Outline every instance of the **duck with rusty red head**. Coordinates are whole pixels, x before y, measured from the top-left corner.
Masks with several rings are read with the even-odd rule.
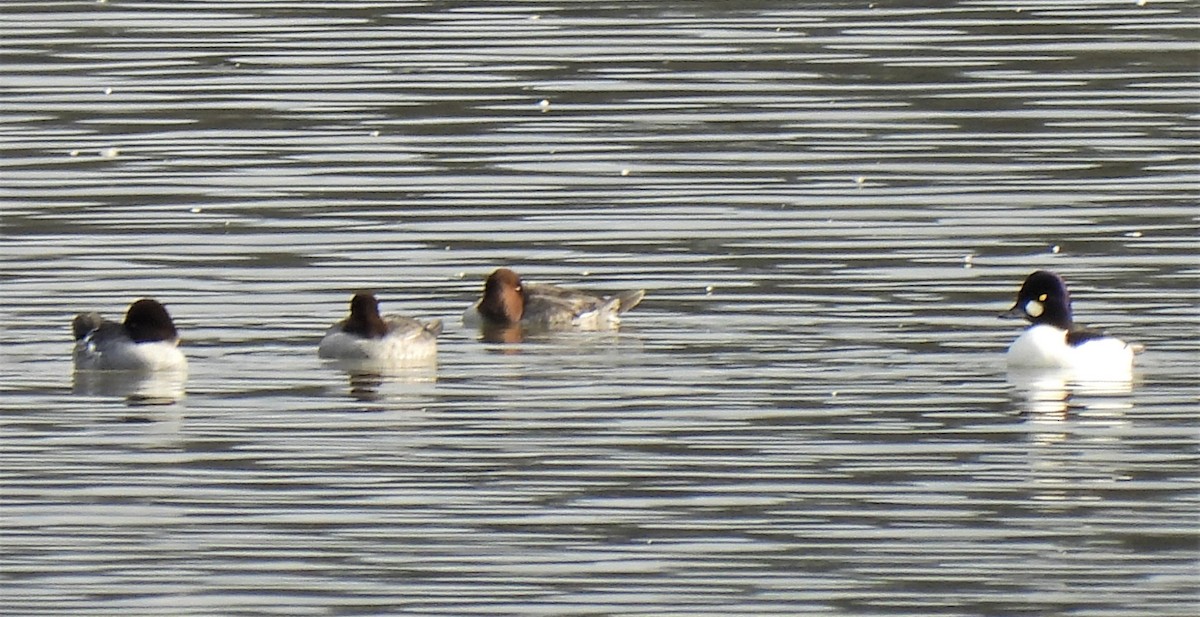
[[[486,280],[481,299],[469,308],[464,315],[464,323],[469,326],[490,329],[520,328],[527,330],[599,330],[612,329],[619,325],[621,315],[638,305],[645,295],[645,290],[636,290],[601,296],[546,283],[527,283],[515,272],[508,268],[499,268],[490,274]]]

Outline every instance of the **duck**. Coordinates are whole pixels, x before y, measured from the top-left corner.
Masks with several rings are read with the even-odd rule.
[[[100,370],[152,372],[165,371],[187,372],[187,358],[179,348],[179,336],[175,325],[164,305],[155,299],[143,298],[131,303],[121,323],[107,320],[97,312],[80,313],[72,319],[72,330],[75,342],[73,356],[76,370]]]
[[[567,329],[598,330],[615,328],[620,322],[620,316],[639,304],[645,296],[645,290],[625,291],[612,296],[598,296],[550,284],[525,283],[514,270],[504,267],[495,270],[487,277],[481,299],[467,309],[464,318],[465,325],[489,328],[523,328],[539,330],[558,330]]]
[[[1082,326],[1074,322],[1070,296],[1065,281],[1057,274],[1044,270],[1038,270],[1029,275],[1022,284],[1013,307],[1000,315],[1001,318],[1026,320],[1031,324],[1009,347],[1006,356],[1009,368],[1046,368],[1069,369],[1086,373],[1127,373],[1131,371],[1135,354],[1142,350],[1141,346],[1127,343],[1100,330]]]
[[[323,359],[349,361],[366,361],[391,365],[421,364],[435,359],[437,352],[437,337],[442,331],[441,319],[423,322],[413,318],[394,314],[381,317],[378,299],[371,292],[358,292],[351,298],[349,317],[334,324],[327,330],[318,347],[318,356]]]

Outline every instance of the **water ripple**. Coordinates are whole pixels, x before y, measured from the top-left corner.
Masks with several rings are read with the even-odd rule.
[[[1186,615],[1197,598],[1196,368],[1197,288],[1194,17],[1183,2],[975,2],[931,8],[838,3],[809,7],[573,2],[451,7],[433,3],[182,3],[6,4],[0,114],[0,282],[0,408],[4,602],[20,614],[655,614],[1003,614]],[[1021,278],[1036,267],[1060,270],[1070,282],[1079,319],[1148,345],[1133,383],[1101,385],[1006,373],[1000,353],[1016,332],[993,316],[1009,306]],[[548,336],[517,345],[485,343],[458,322],[493,267],[508,263],[534,279],[608,292],[646,287],[648,296],[617,332]],[[81,309],[115,316],[144,294],[164,299],[180,327],[192,370],[177,404],[147,406],[146,384],[71,375],[68,320]],[[447,321],[436,369],[380,375],[340,371],[314,357],[319,337],[357,288],[377,289],[386,309]]]

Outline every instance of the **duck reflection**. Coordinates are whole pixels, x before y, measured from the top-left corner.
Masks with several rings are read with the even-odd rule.
[[[1128,374],[1112,376],[1101,379],[1079,379],[1070,369],[1016,369],[1008,372],[1007,380],[1018,400],[1022,414],[1037,428],[1032,437],[1036,441],[1050,443],[1065,439],[1068,419],[1076,418],[1106,419],[1113,422],[1123,422],[1123,413],[1133,407],[1129,396],[1133,390],[1132,376]]]
[[[326,363],[345,374],[348,385],[347,392],[352,399],[365,402],[373,402],[423,391],[419,386],[437,383],[437,361],[420,364],[398,366],[393,364],[365,361],[338,360]]]
[[[117,371],[95,370],[75,370],[73,377],[73,392],[77,394],[122,397],[132,406],[165,405],[173,404],[184,398],[187,375],[186,371]]]
[[[486,325],[479,328],[478,340],[499,346],[490,351],[506,354],[521,353],[522,349],[518,344],[526,343],[553,346],[558,349],[567,348],[575,351],[608,349],[622,341],[637,340],[636,335],[617,328],[602,330],[560,330],[514,324],[516,325]]]
[[[520,325],[486,325],[480,328],[480,339],[488,343],[511,344],[521,343],[525,341],[528,335],[525,328]]]
[[[1077,512],[1082,508],[1103,508],[1108,499],[1096,491],[1109,491],[1130,478],[1129,410],[1133,407],[1132,380],[1080,380],[1068,371],[1056,370],[1009,372],[1009,380],[1021,409],[1025,444],[1019,447],[1026,467],[1020,472],[1025,479],[1025,491],[1019,516],[1030,526],[1043,527],[1050,533],[1059,533],[1065,512]]]

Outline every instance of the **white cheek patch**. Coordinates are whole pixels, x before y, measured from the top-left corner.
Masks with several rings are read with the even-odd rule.
[[[1044,307],[1042,303],[1037,301],[1031,300],[1025,304],[1024,311],[1030,316],[1035,318],[1040,316],[1044,311]]]

